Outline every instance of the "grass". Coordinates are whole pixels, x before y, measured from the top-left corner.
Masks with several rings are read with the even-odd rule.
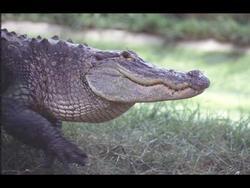
[[[180,109],[173,101],[169,103],[165,102],[152,105],[136,105],[133,109],[117,119],[108,123],[97,124],[65,123],[63,127],[64,133],[87,153],[89,157],[89,164],[84,167],[73,166],[73,169],[75,174],[239,174],[250,174],[250,140],[249,117],[242,118],[240,121],[235,122],[227,118],[222,118],[214,114],[201,114],[198,105],[195,110],[190,108],[188,103],[182,104]],[[36,170],[39,165],[41,158],[41,154],[13,140],[5,134],[4,138],[6,145],[2,148],[4,152],[3,165],[4,173],[17,173],[19,174],[40,173]],[[55,173],[59,174],[63,173],[61,164],[55,164]],[[10,169],[15,169],[15,171],[10,171]]]
[[[145,59],[161,67],[183,70],[199,69],[206,73],[211,81],[211,86],[202,94],[194,98],[183,100],[144,104],[137,104],[130,110],[120,117],[112,121],[100,124],[64,123],[63,132],[87,153],[90,159],[88,165],[84,167],[73,166],[73,172],[77,174],[250,174],[250,103],[249,99],[250,89],[249,81],[250,69],[250,53],[228,52],[208,52],[178,47],[173,44],[164,46],[153,45],[142,45],[122,43],[108,43],[88,39],[74,38],[74,33],[67,33],[76,42],[86,42],[92,46],[103,49],[132,49]],[[20,143],[6,134],[2,134],[2,173],[7,174],[35,174],[40,173],[39,168],[43,154]],[[58,175],[63,173],[61,164],[57,163],[54,170]]]

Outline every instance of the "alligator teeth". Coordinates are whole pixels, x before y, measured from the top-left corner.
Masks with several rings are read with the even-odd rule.
[[[182,91],[190,87],[184,87],[186,88],[181,88],[177,89],[169,88],[175,91],[176,92]]]

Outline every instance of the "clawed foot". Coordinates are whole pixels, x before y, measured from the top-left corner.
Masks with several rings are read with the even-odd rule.
[[[69,174],[71,171],[69,165],[73,163],[83,166],[86,164],[87,160],[88,159],[86,154],[79,148],[74,144],[70,142],[63,138],[62,138],[58,140],[57,141],[50,144],[49,145],[48,149],[45,153],[45,161],[43,166],[46,168],[50,168],[51,170],[51,167],[56,157],[60,162],[62,162],[64,169],[65,173]]]

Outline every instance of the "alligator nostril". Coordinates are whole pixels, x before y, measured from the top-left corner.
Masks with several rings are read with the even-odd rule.
[[[209,87],[210,83],[209,79],[200,71],[198,70],[193,70],[189,72],[188,71],[187,75],[190,76],[190,81],[193,88],[199,90],[203,90]]]
[[[199,70],[193,70],[187,73],[189,76],[195,77],[199,77],[201,73]]]

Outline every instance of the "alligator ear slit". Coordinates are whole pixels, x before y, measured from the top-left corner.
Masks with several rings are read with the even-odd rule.
[[[120,57],[120,54],[119,53],[109,52],[105,52],[99,51],[101,52],[96,52],[94,55],[97,60],[102,60],[108,58],[113,58]]]

